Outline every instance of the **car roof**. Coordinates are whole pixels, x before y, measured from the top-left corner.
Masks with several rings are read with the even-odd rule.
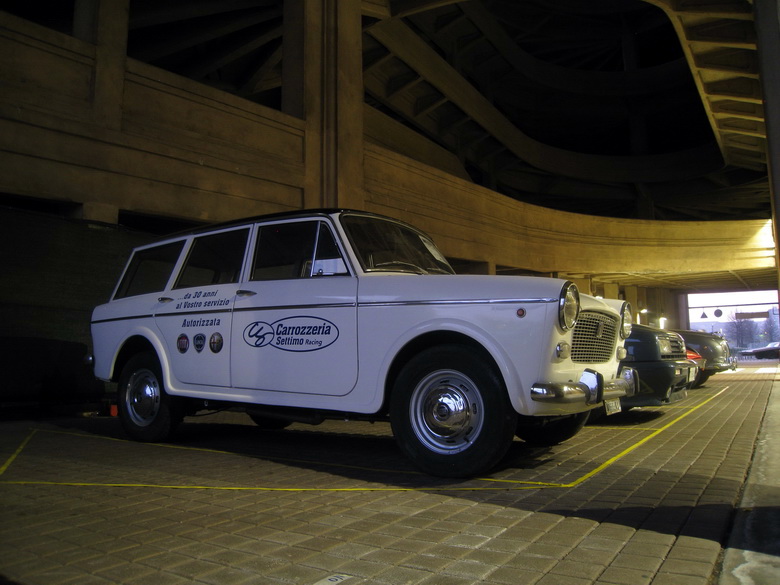
[[[217,230],[251,224],[261,221],[278,220],[302,218],[326,217],[339,213],[353,213],[391,221],[407,226],[416,231],[420,231],[418,228],[401,220],[372,212],[347,208],[317,208],[280,212],[246,217],[222,222],[210,223],[162,235],[154,241],[160,241],[204,233]]]

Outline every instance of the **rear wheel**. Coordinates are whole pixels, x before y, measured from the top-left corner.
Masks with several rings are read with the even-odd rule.
[[[402,451],[420,468],[430,474],[448,477],[465,477],[488,471],[503,457],[512,441],[517,416],[508,399],[504,385],[495,370],[475,351],[462,346],[452,345],[432,348],[420,353],[405,366],[396,381],[392,392],[390,412],[393,432]]]
[[[157,442],[167,440],[181,421],[183,416],[177,402],[165,392],[159,361],[153,353],[147,352],[133,356],[123,368],[118,385],[118,412],[121,423],[126,433],[134,439],[149,442]]]
[[[557,417],[522,417],[518,423],[515,435],[532,446],[553,446],[572,438],[582,429],[589,419],[590,410],[573,415]]]

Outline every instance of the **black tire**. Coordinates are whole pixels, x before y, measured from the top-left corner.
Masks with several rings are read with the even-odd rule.
[[[284,419],[271,417],[254,414],[249,414],[250,419],[262,430],[281,430],[286,428],[292,424],[292,421],[286,420]]]
[[[415,356],[401,371],[392,389],[390,412],[392,429],[398,445],[417,467],[430,474],[445,477],[469,477],[491,470],[504,455],[512,442],[517,416],[509,401],[505,387],[494,367],[477,352],[464,346],[448,345],[428,349]]]
[[[545,447],[557,445],[575,436],[588,421],[591,410],[573,415],[560,417],[523,417],[519,420],[515,435],[530,445]]]
[[[118,385],[118,412],[121,424],[127,434],[133,439],[146,442],[159,442],[168,440],[184,417],[177,401],[169,396],[165,391],[159,360],[152,352],[134,355],[123,368]]]
[[[704,384],[711,376],[712,374],[704,372],[700,370],[697,374],[695,379],[691,387],[692,388],[698,388]]]

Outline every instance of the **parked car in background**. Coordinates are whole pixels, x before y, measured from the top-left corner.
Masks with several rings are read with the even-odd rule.
[[[771,342],[766,346],[742,351],[740,355],[747,357],[753,357],[757,359],[777,359],[780,355],[780,342]]]
[[[643,406],[658,406],[667,404],[686,398],[688,390],[693,384],[699,369],[695,361],[688,358],[684,340],[678,333],[645,325],[633,324],[631,333],[625,343],[627,357],[620,363],[635,369],[639,378],[639,388],[637,394],[620,398],[623,410]]]
[[[697,377],[701,372],[706,365],[706,359],[702,357],[699,353],[694,350],[686,345],[686,358],[691,361],[695,363],[698,368]],[[692,388],[695,387],[695,381],[691,386]]]
[[[700,370],[693,385],[694,389],[701,386],[713,375],[717,373],[737,369],[737,357],[732,354],[728,341],[721,335],[702,331],[686,330],[674,330],[681,335],[685,341],[686,347],[694,350],[704,358],[706,364]]]
[[[580,295],[575,284],[561,279],[513,276],[457,276],[429,237],[406,223],[364,212],[326,210],[266,216],[199,229],[135,249],[108,303],[96,307],[92,316],[95,374],[102,380],[117,381],[118,411],[125,432],[139,441],[165,441],[185,415],[222,406],[243,408],[258,424],[279,427],[290,421],[317,423],[329,418],[389,421],[401,450],[422,470],[438,476],[469,476],[490,470],[506,452],[515,436],[535,445],[553,445],[576,435],[594,409],[619,411],[620,398],[635,391],[633,370],[619,367],[632,321],[629,304]]]

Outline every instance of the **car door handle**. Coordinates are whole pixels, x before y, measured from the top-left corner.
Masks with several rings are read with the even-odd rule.
[[[163,303],[167,303],[173,301],[173,298],[169,297],[159,297],[158,300],[158,302]]]
[[[236,295],[239,296],[244,297],[253,296],[257,294],[255,291],[241,289],[236,291]]]

